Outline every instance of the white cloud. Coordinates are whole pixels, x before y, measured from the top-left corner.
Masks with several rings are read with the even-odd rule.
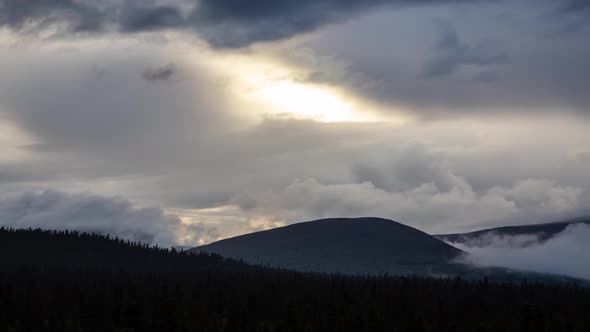
[[[408,143],[392,148],[391,156],[371,162],[368,157],[352,166],[352,179],[327,181],[314,177],[296,179],[282,188],[262,191],[250,190],[234,196],[231,202],[237,204],[246,212],[253,214],[280,217],[288,221],[307,220],[316,218],[342,216],[376,216],[394,219],[411,225],[432,233],[447,232],[451,229],[463,230],[479,225],[524,221],[531,223],[553,218],[557,219],[580,211],[581,202],[588,202],[585,187],[560,184],[554,180],[531,178],[521,180],[515,177],[506,185],[498,185],[486,188],[474,189],[469,180],[458,173],[452,151],[435,150],[435,145]],[[485,172],[480,172],[482,177],[486,176]]]
[[[296,180],[281,191],[256,194],[244,194],[236,197],[234,202],[245,209],[261,214],[281,213],[288,219],[297,218],[301,220],[326,217],[343,216],[378,216],[398,220],[431,232],[440,231],[450,227],[458,227],[484,223],[491,220],[506,220],[520,217],[524,214],[530,213],[529,209],[544,208],[545,201],[541,201],[535,206],[530,206],[525,209],[518,208],[518,202],[500,194],[495,189],[483,194],[476,193],[469,186],[464,184],[441,190],[432,182],[426,182],[406,190],[393,192],[378,188],[371,182],[340,184],[325,184],[313,178],[303,180]]]
[[[547,212],[545,213],[568,211],[578,207],[580,195],[584,192],[584,188],[574,187],[567,187],[561,186],[553,181],[542,179],[529,179],[518,182],[514,187],[510,188],[498,187],[491,190],[493,194],[506,197],[516,202],[519,207],[537,209],[539,213]]]
[[[575,224],[569,226],[562,232],[544,242],[537,242],[532,246],[533,235],[493,237],[487,241],[486,246],[481,246],[481,243],[464,244],[452,243],[451,244],[471,254],[464,257],[464,261],[480,266],[496,266],[547,273],[566,275],[590,280],[590,237],[590,226],[585,224]],[[521,246],[526,242],[526,246]]]
[[[175,215],[168,214],[159,208],[149,207],[138,207],[129,201],[119,197],[104,197],[86,193],[76,194],[70,194],[54,191],[45,191],[38,193],[26,193],[20,196],[0,199],[0,226],[16,228],[36,228],[66,230],[72,230],[110,234],[126,239],[167,246],[181,244],[190,245],[196,243],[202,238],[208,240],[214,230],[205,228],[198,224],[185,224]]]

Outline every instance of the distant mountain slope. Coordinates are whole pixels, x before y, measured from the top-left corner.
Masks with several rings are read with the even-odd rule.
[[[489,245],[487,242],[492,241],[492,236],[499,236],[503,237],[512,236],[526,236],[524,235],[534,236],[536,240],[543,242],[563,231],[569,226],[575,224],[584,223],[590,225],[590,216],[585,216],[564,221],[538,224],[498,227],[467,233],[443,234],[434,236],[446,242],[457,243],[468,243],[472,245],[482,246]]]
[[[311,221],[240,236],[220,241],[193,249],[197,251],[216,253],[224,256],[243,260],[249,263],[261,264],[303,271],[330,272],[358,274],[401,273],[413,273],[444,266],[463,252],[421,231],[394,221],[380,218],[338,218]]]

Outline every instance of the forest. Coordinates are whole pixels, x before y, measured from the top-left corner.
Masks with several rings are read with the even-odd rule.
[[[208,254],[200,254],[130,242],[104,235],[33,229],[19,230],[1,228],[0,236],[0,331],[61,331],[65,332],[100,331],[352,331],[464,332],[507,331],[553,332],[557,331],[590,332],[590,290],[575,284],[545,284],[534,282],[519,283],[463,280],[459,278],[422,278],[410,276],[382,276],[374,277],[300,273],[260,266],[254,266]]]

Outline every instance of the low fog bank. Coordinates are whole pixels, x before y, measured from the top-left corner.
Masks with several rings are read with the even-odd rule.
[[[471,254],[462,257],[460,261],[480,266],[488,267],[492,266],[534,271],[543,273],[560,274],[590,280],[590,225],[584,224],[575,224],[567,227],[564,231],[545,241],[541,241],[538,235],[501,236],[493,234],[486,235],[485,241],[478,241],[462,243],[449,243],[452,245]]]

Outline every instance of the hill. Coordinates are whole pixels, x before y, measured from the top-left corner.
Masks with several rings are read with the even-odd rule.
[[[391,220],[365,217],[367,218],[343,218],[321,219],[243,235],[219,241],[192,249],[194,253],[203,253],[216,254],[251,264],[304,272],[336,273],[348,275],[409,275],[435,277],[459,277],[469,280],[488,280],[496,282],[512,282],[531,281],[547,283],[574,283],[588,285],[585,281],[562,276],[523,271],[499,267],[480,267],[465,263],[464,255],[470,255],[450,245],[435,237],[413,228]]]
[[[376,218],[337,218],[311,221],[244,235],[220,241],[193,249],[193,251],[214,253],[227,257],[244,260],[249,263],[274,266],[301,271],[309,271],[354,274],[409,274],[446,265],[463,252],[423,232],[391,220]]]
[[[547,241],[547,240],[564,231],[568,226],[582,223],[590,225],[590,216],[585,216],[563,221],[547,223],[513,226],[508,226],[492,228],[471,232],[465,233],[445,234],[435,235],[438,239],[452,243],[466,243],[475,246],[483,246],[490,245],[494,236],[506,237],[517,236],[531,236],[530,244]],[[520,242],[526,246],[527,242]]]

